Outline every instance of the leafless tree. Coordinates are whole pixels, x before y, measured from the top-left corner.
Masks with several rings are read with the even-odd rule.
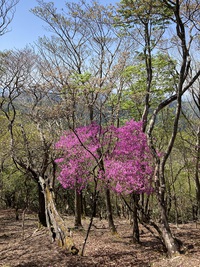
[[[9,31],[8,27],[11,22],[13,19],[15,11],[15,8],[19,0],[1,0],[0,3],[0,36],[4,35],[5,33]]]
[[[59,245],[70,251],[71,253],[76,254],[78,251],[74,245],[72,239],[69,235],[68,229],[65,223],[59,215],[54,204],[53,189],[53,180],[55,171],[55,167],[51,152],[52,139],[47,133],[46,122],[51,116],[46,117],[44,111],[47,106],[48,96],[48,91],[37,69],[38,56],[31,50],[25,49],[17,51],[10,51],[1,55],[1,79],[0,84],[1,88],[0,109],[2,113],[7,119],[8,125],[8,129],[10,136],[10,155],[17,169],[27,176],[32,178],[38,188],[39,206],[38,215],[40,224],[48,227],[53,238],[59,242]]]

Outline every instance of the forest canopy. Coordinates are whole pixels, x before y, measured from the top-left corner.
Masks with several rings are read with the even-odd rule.
[[[74,228],[82,228],[82,216],[96,217],[99,213],[107,219],[110,231],[116,234],[115,217],[131,215],[133,226],[133,241],[140,242],[139,221],[151,232],[155,233],[170,257],[180,252],[180,244],[171,231],[170,222],[177,224],[199,219],[200,207],[200,179],[199,175],[200,161],[200,72],[199,66],[200,36],[199,18],[200,4],[195,0],[174,1],[164,0],[123,0],[115,5],[103,5],[94,1],[66,2],[61,10],[56,7],[56,3],[37,0],[37,6],[30,11],[44,23],[47,34],[39,38],[36,43],[19,50],[15,49],[0,52],[0,204],[1,208],[29,209],[37,212],[41,224],[48,227],[54,239],[58,239],[60,244],[74,254],[79,253],[60,214],[65,213],[74,215]],[[8,1],[10,6],[1,0],[0,10],[1,15],[0,35],[4,35],[13,16],[14,8],[18,1]]]

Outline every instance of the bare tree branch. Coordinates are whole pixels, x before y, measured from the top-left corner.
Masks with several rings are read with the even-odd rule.
[[[10,1],[5,0],[1,0],[0,3],[0,36],[4,35],[5,33],[9,31],[8,29],[8,25],[10,24],[13,19],[14,15],[16,9],[15,8],[19,0],[8,0]]]

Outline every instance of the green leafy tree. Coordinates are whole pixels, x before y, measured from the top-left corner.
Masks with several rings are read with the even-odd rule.
[[[144,103],[146,92],[146,71],[144,59],[144,56],[141,54],[135,58],[135,65],[126,67],[122,73],[123,78],[124,77],[127,88],[123,91],[122,95],[121,106],[121,112],[127,116],[136,118],[138,120],[142,118],[144,107]],[[177,77],[176,68],[176,64],[175,60],[169,58],[166,54],[162,54],[158,53],[158,54],[152,57],[152,67],[153,73],[151,87],[151,91],[149,94],[149,103],[151,110],[154,109],[157,104],[174,93],[176,89]]]
[[[160,211],[161,222],[160,227],[160,235],[167,250],[170,256],[179,251],[179,245],[177,241],[172,235],[169,225],[167,215],[167,208],[165,200],[166,190],[166,182],[165,171],[166,163],[173,149],[178,131],[179,122],[180,118],[182,101],[182,96],[196,80],[200,74],[200,70],[199,70],[191,76],[189,72],[191,65],[191,59],[190,55],[192,42],[195,33],[189,35],[190,38],[186,39],[187,28],[195,19],[188,16],[188,10],[194,10],[194,7],[191,2],[187,7],[187,12],[185,13],[185,2],[164,0],[162,1],[147,1],[143,2],[139,1],[122,1],[122,6],[121,13],[123,16],[122,25],[128,25],[128,29],[134,27],[140,30],[143,42],[141,42],[143,48],[143,52],[145,56],[146,78],[146,85],[145,106],[142,116],[144,123],[144,130],[146,130],[149,137],[149,143],[155,159],[156,168],[155,177],[155,185]],[[152,51],[155,49],[162,39],[161,38],[167,30],[172,28],[176,29],[175,34],[170,38],[177,41],[176,42],[173,48],[174,50],[177,44],[177,52],[180,53],[178,57],[179,65],[176,71],[176,78],[175,91],[171,95],[167,95],[165,99],[161,99],[150,114],[150,97],[153,87],[153,78]],[[157,154],[157,140],[155,143],[155,127],[158,120],[158,117],[162,110],[163,110],[174,101],[176,101],[176,105],[173,121],[173,125],[170,132],[170,137],[167,145],[163,154]],[[199,8],[196,4],[195,7],[195,14]],[[169,25],[169,20],[173,26]],[[185,15],[186,16],[182,16],[182,11]],[[169,53],[172,51],[168,48]],[[149,116],[150,120],[146,120]]]
[[[150,96],[152,88],[153,71],[152,66],[152,53],[157,47],[165,32],[165,28],[169,22],[171,11],[166,5],[162,5],[160,1],[153,1],[149,0],[145,1],[135,0],[124,0],[120,2],[120,6],[119,13],[123,17],[117,17],[116,22],[122,25],[126,30],[128,27],[128,32],[132,37],[139,45],[139,51],[142,55],[145,63],[145,77],[146,81],[145,92],[145,104],[143,109],[142,118],[144,123],[143,130],[145,131],[147,124],[150,106]]]

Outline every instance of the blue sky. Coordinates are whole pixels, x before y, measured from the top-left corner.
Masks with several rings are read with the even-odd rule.
[[[0,37],[0,51],[12,49],[22,49],[27,45],[32,44],[37,40],[39,36],[43,36],[47,33],[44,28],[45,25],[43,21],[38,18],[30,12],[30,9],[38,5],[36,0],[20,0],[16,7],[16,11],[12,22],[9,26],[9,32]],[[64,7],[66,0],[50,0],[55,3],[56,7]],[[119,1],[115,0],[99,0],[98,2],[101,4],[113,4]],[[74,0],[69,0],[72,1]]]

